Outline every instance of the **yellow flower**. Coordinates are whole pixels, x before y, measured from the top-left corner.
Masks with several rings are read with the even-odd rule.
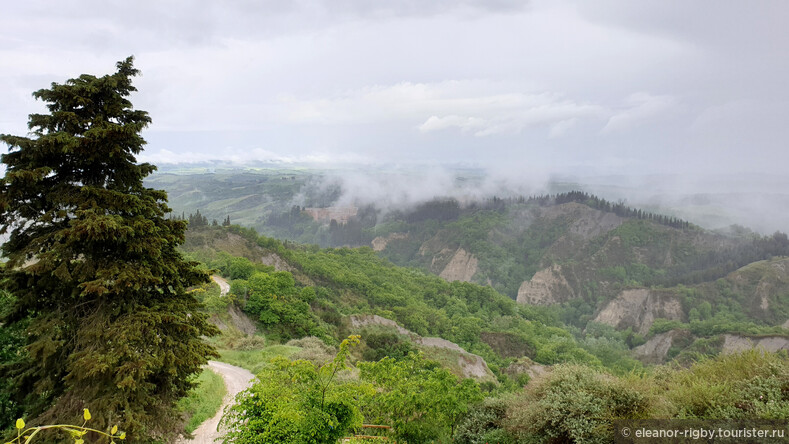
[[[91,419],[91,415],[88,409],[86,407],[83,412],[83,417],[85,421],[87,421]]]
[[[111,435],[112,435],[116,434],[118,430],[118,426],[116,425],[112,427],[111,431]]]
[[[25,423],[23,419],[22,418],[18,418],[16,422],[16,428],[19,429],[24,429],[25,427]]]
[[[127,433],[123,432],[119,435],[119,439],[124,440],[125,440],[126,434]]]

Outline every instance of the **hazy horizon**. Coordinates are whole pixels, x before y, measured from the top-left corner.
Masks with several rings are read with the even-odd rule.
[[[0,22],[0,133],[25,134],[28,113],[44,110],[30,92],[84,73],[100,75],[111,72],[115,62],[133,54],[143,75],[134,81],[139,89],[131,98],[136,108],[149,111],[154,123],[143,133],[149,144],[139,159],[156,163],[208,160],[386,164],[465,164],[487,168],[525,168],[543,174],[633,174],[782,173],[789,159],[785,144],[788,135],[789,93],[784,83],[789,69],[789,39],[782,19],[789,14],[789,3],[771,0],[746,7],[736,1],[612,1],[477,0],[417,2],[401,0],[379,3],[359,0],[280,2],[161,2],[109,3],[89,0],[55,3],[39,1],[6,4]]]
[[[316,177],[309,185],[316,188],[338,187],[343,192],[333,204],[340,206],[373,204],[382,211],[402,210],[435,198],[450,197],[461,201],[486,199],[492,197],[525,196],[582,190],[614,202],[622,201],[634,207],[682,218],[708,229],[724,229],[735,223],[763,234],[789,230],[789,177],[780,175],[714,174],[692,178],[678,174],[626,175],[519,174],[511,170],[498,170],[467,165],[405,164],[318,164],[277,162],[240,164],[203,162],[188,164],[161,164],[153,177],[166,174],[233,174],[237,171],[293,171],[306,172]],[[304,205],[296,198],[289,204]]]
[[[704,194],[713,194],[707,213],[729,205],[741,220],[761,231],[788,228],[785,165],[789,164],[788,90],[785,85],[789,67],[789,35],[782,18],[789,15],[789,2],[767,1],[747,6],[735,1],[655,1],[495,0],[365,2],[361,0],[182,2],[141,1],[130,4],[82,0],[54,3],[41,0],[6,4],[0,22],[0,134],[26,134],[27,114],[45,110],[30,93],[84,73],[102,75],[113,71],[114,63],[132,54],[143,75],[135,79],[134,107],[148,111],[154,123],[142,133],[149,143],[138,159],[160,165],[207,162],[240,166],[269,161],[279,165],[303,164],[326,169],[423,169],[424,194],[446,182],[443,169],[478,169],[488,177],[485,192],[503,188],[535,190],[552,179],[577,180],[604,197],[682,211]]]

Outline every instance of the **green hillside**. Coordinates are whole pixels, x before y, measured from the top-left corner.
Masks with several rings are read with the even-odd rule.
[[[763,237],[744,230],[733,234],[710,232],[682,221],[610,204],[592,196],[573,192],[560,195],[511,201],[495,200],[476,207],[470,206],[440,213],[453,217],[418,216],[429,213],[427,204],[393,222],[377,226],[373,243],[380,255],[402,265],[414,266],[452,280],[464,280],[492,287],[524,304],[546,307],[567,325],[587,332],[592,324],[602,323],[623,331],[632,331],[647,339],[673,328],[686,332],[685,340],[672,344],[672,357],[696,341],[719,341],[719,347],[689,347],[711,353],[722,351],[723,334],[774,335],[785,336],[789,311],[789,278],[785,256],[789,255],[789,242],[783,232]]]
[[[508,377],[500,370],[524,355],[544,365],[562,362],[582,362],[597,366],[607,365],[625,372],[639,365],[625,354],[627,349],[623,336],[610,331],[611,349],[604,353],[575,338],[549,310],[520,305],[489,287],[460,282],[449,282],[416,269],[398,267],[379,257],[369,248],[322,249],[283,242],[271,238],[259,237],[251,231],[237,227],[207,227],[189,231],[185,247],[192,256],[224,272],[231,280],[232,291],[244,301],[246,312],[270,326],[267,331],[275,340],[285,340],[310,334],[321,337],[330,342],[339,340],[349,334],[349,315],[376,315],[396,322],[402,327],[422,337],[438,337],[456,343],[466,351],[483,357],[502,382]],[[265,300],[266,288],[277,288],[278,300]],[[287,330],[276,327],[287,316]],[[278,272],[262,263],[277,265]],[[231,255],[222,250],[232,245]]]
[[[262,377],[228,416],[232,436],[242,442],[302,442],[296,430],[309,430],[331,443],[335,432],[308,418],[330,411],[343,427],[367,423],[392,425],[394,429],[369,432],[407,442],[517,443],[558,439],[564,442],[610,442],[614,433],[612,419],[661,418],[736,420],[786,420],[788,372],[786,353],[772,354],[751,350],[697,361],[704,354],[717,354],[731,335],[715,336],[738,328],[752,340],[783,338],[779,330],[749,320],[747,313],[723,302],[741,300],[740,292],[761,291],[768,295],[786,283],[783,272],[789,259],[778,258],[750,264],[712,283],[648,290],[685,296],[681,303],[695,304],[686,319],[678,321],[655,320],[647,337],[673,334],[670,354],[687,367],[645,367],[631,357],[633,346],[645,347],[644,338],[631,328],[621,331],[603,323],[589,321],[583,331],[562,321],[572,306],[542,307],[518,303],[488,286],[445,280],[418,269],[398,267],[366,247],[326,249],[265,238],[244,227],[206,227],[189,229],[184,250],[230,279],[230,299],[207,293],[201,300],[229,326],[234,322],[227,308],[239,304],[267,338],[226,333],[217,341],[223,360],[255,369]],[[496,379],[465,375],[462,361],[474,355],[483,356]],[[333,368],[340,368],[338,381],[321,386],[314,383]],[[431,336],[455,342],[462,350],[427,345]],[[311,397],[322,390],[329,405],[318,410]],[[572,418],[587,418],[578,424]]]

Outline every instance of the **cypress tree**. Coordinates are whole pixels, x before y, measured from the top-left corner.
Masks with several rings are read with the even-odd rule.
[[[103,428],[118,424],[132,442],[150,442],[154,439],[170,440],[180,421],[174,405],[193,385],[190,380],[216,351],[200,338],[218,333],[187,288],[208,281],[209,276],[193,262],[186,261],[175,247],[183,243],[186,221],[167,218],[166,192],[143,187],[143,179],[156,169],[152,165],[135,161],[145,142],[140,133],[151,121],[146,111],[135,110],[127,97],[135,90],[131,79],[138,74],[131,57],[117,63],[117,72],[101,77],[84,75],[33,93],[34,97],[46,102],[49,113],[29,115],[29,138],[3,134],[0,138],[10,149],[0,159],[7,167],[5,177],[0,180],[0,233],[11,234],[1,250],[8,262],[3,269],[2,285],[15,299],[1,322],[7,327],[29,320],[22,360],[13,367],[2,370],[14,380],[14,391],[30,422],[80,422],[83,407],[93,412],[92,427]]]

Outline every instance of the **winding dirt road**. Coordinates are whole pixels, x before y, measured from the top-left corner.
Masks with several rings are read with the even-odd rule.
[[[230,290],[230,284],[225,279],[218,275],[212,275],[211,278],[219,285],[220,289],[220,296],[225,296]]]
[[[180,440],[177,444],[214,444],[214,441],[222,437],[222,433],[217,428],[223,412],[224,408],[232,402],[237,394],[250,386],[254,375],[245,369],[221,362],[213,361],[209,361],[208,368],[218,373],[223,377],[227,390],[227,394],[219,410],[215,416],[201,424],[194,432],[194,439],[190,440]]]

